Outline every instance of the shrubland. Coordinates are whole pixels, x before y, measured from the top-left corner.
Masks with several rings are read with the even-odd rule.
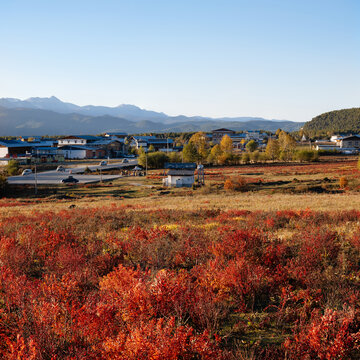
[[[249,165],[206,169],[205,186],[194,189],[164,189],[161,185],[162,172],[152,171],[150,177],[125,177],[111,184],[59,187],[54,194],[40,198],[32,197],[0,200],[0,359],[167,359],[269,359],[358,359],[360,355],[360,247],[359,176],[356,160],[326,163]],[[326,186],[326,193],[316,194],[310,191]]]
[[[211,207],[193,210],[154,208],[139,205],[114,204],[106,207],[78,208],[56,211],[5,214],[1,215],[0,240],[0,354],[3,359],[277,359],[359,359],[360,323],[359,295],[360,253],[359,227],[360,212],[353,210],[320,212],[308,210],[263,211],[223,210]]]

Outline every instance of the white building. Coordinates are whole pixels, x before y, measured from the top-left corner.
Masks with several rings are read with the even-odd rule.
[[[81,145],[85,145],[96,141],[101,139],[101,138],[93,136],[87,135],[75,136],[77,135],[71,135],[73,136],[69,136],[59,139],[58,141],[58,145],[59,147],[67,145],[74,145],[76,146]]]
[[[352,135],[352,136],[345,137],[340,140],[340,147],[343,148],[352,148],[359,149],[360,147],[360,136],[356,135]]]
[[[169,169],[168,174],[167,172],[167,177],[163,179],[163,185],[171,187],[192,187],[195,181],[195,174],[194,174],[196,167],[196,163],[165,163],[165,168]]]
[[[195,178],[194,171],[188,170],[169,170],[167,174],[167,178],[164,179],[163,184],[164,186],[175,187],[192,187],[195,181]]]

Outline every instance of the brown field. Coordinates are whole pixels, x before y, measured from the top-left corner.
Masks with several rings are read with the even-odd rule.
[[[121,204],[126,207],[145,208],[183,209],[218,208],[223,210],[234,209],[263,210],[310,209],[320,211],[356,209],[360,209],[360,173],[357,169],[357,162],[353,160],[340,161],[336,159],[324,162],[309,164],[262,164],[231,167],[221,167],[207,169],[205,178],[206,186],[198,189],[166,189],[161,186],[162,171],[150,171],[147,179],[140,177],[125,177],[110,183],[79,186],[50,186],[40,187],[38,197],[34,198],[32,187],[17,189],[13,198],[4,199],[0,200],[0,211],[2,215],[18,212],[40,211],[47,210],[61,210],[73,205],[81,208],[117,205]],[[223,190],[223,186],[226,179],[236,179],[240,177],[245,180],[247,186],[243,189],[230,191]],[[347,183],[346,187],[341,188],[338,181],[342,177],[346,179]]]

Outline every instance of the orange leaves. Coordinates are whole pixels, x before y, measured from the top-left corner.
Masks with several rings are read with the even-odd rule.
[[[207,360],[221,358],[221,353],[214,342],[211,341],[206,333],[199,335],[194,335],[192,328],[177,325],[173,317],[167,320],[161,318],[157,320],[152,319],[146,322],[141,322],[135,327],[130,326],[128,333],[121,332],[116,338],[106,340],[103,345],[103,354],[104,358],[127,360],[178,360],[176,359],[190,360],[196,358]]]
[[[348,308],[341,311],[326,309],[323,315],[317,311],[312,314],[311,323],[297,330],[293,339],[288,340],[283,344],[291,358],[301,357],[304,358],[315,358],[324,360],[341,359],[355,358],[356,351],[360,351],[360,331],[359,314],[352,309]]]
[[[14,340],[6,337],[2,339],[7,346],[7,351],[0,353],[3,359],[12,360],[18,360],[22,359],[31,360],[35,360],[39,359],[40,353],[37,345],[33,338],[30,338],[26,340],[18,334]]]
[[[285,357],[285,350],[289,359],[314,358],[347,358],[348,348],[356,354],[359,343],[359,306],[360,242],[357,234],[360,212],[350,211],[337,213],[304,211],[253,212],[236,210],[224,212],[218,209],[185,211],[175,210],[145,210],[140,208],[112,206],[108,208],[64,211],[59,215],[51,213],[1,219],[0,233],[0,359],[95,359],[154,360],[240,358],[249,350],[254,358],[272,360]],[[251,348],[245,347],[255,333],[265,337],[262,344],[253,343]],[[344,304],[350,305],[351,309],[339,310]],[[222,344],[215,340],[221,334]]]
[[[119,314],[123,321],[138,321],[144,319],[148,319],[153,316],[153,308],[152,308],[150,295],[147,290],[149,278],[149,272],[143,272],[138,268],[135,270],[119,265],[119,267],[101,280],[100,285],[100,289],[104,295],[104,301],[108,307],[109,306],[114,307]]]

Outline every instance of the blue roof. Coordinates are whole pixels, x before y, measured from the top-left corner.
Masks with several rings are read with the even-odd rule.
[[[150,139],[149,138],[148,143],[152,144],[150,143],[163,143],[165,144],[170,143],[168,144],[172,143],[173,143],[173,139],[161,139],[158,138],[154,139]]]
[[[167,138],[169,139],[163,138],[158,138],[155,136],[134,136],[133,138],[139,141],[143,141],[148,143],[151,144],[157,144],[155,143],[161,144],[161,143],[165,144],[169,143],[169,144],[173,143],[173,139]]]
[[[92,146],[97,145],[106,145],[116,142],[120,143],[124,143],[124,139],[100,139],[102,140],[98,140],[90,144],[88,144]]]
[[[70,145],[67,145],[59,147],[56,149],[63,150],[96,150],[95,148],[87,147],[88,146],[83,146],[77,145],[79,146]]]
[[[164,168],[169,169],[182,169],[191,170],[195,170],[197,166],[196,163],[165,163]]]
[[[139,140],[143,140],[156,139],[156,136],[133,136],[134,139]]]
[[[32,147],[37,146],[32,143],[30,143],[14,140],[4,140],[0,141],[0,146],[9,147],[13,147],[11,148],[18,147]]]
[[[247,134],[243,133],[241,134],[236,134],[230,135],[231,140],[232,139],[241,138],[246,138],[247,136]]]

